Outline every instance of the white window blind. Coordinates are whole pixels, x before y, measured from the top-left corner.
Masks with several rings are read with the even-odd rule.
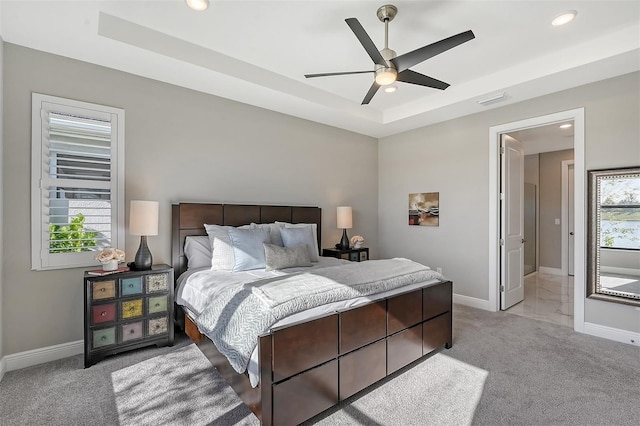
[[[37,94],[33,94],[32,189],[32,269],[48,269],[95,265],[94,252],[107,247],[118,247],[119,243],[124,241],[122,237],[124,203],[123,198],[123,131],[124,111],[117,109]]]

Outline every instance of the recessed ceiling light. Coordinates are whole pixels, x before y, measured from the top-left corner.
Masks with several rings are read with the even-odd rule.
[[[387,86],[384,89],[385,92],[388,93],[392,93],[396,91],[397,90],[397,86],[394,84]]]
[[[566,24],[574,19],[578,12],[574,10],[570,10],[558,16],[552,21],[552,25],[555,26],[560,26]]]
[[[559,126],[562,129],[567,129],[572,127],[572,124],[568,123],[564,124],[563,124]]]
[[[198,11],[203,11],[207,9],[209,5],[209,0],[186,0],[187,5],[192,9]]]

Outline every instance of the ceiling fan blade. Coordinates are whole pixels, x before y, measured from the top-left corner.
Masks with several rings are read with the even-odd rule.
[[[399,73],[413,66],[450,49],[475,38],[474,33],[470,30],[465,32],[458,34],[404,54],[389,60],[391,61]]]
[[[419,85],[443,90],[450,86],[448,83],[444,82],[414,71],[410,70],[405,70],[397,74],[397,81]]]
[[[362,26],[356,18],[348,18],[344,21],[347,23],[358,39],[375,64],[381,65],[386,67],[387,65],[385,60]]]
[[[368,92],[365,96],[361,104],[362,105],[369,104],[369,103],[378,90],[380,86],[379,84],[374,81]]]
[[[355,74],[372,73],[375,71],[371,70],[367,70],[369,71],[364,71],[344,72],[324,73],[314,74],[305,74],[306,79],[307,78],[322,77],[328,76],[345,75]]]

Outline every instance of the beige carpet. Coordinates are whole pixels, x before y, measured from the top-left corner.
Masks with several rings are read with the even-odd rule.
[[[119,421],[121,426],[154,425],[168,424],[175,425],[193,425],[230,424],[256,425],[260,422],[241,402],[233,391],[213,369],[209,362],[193,343],[169,353],[143,361],[112,373],[111,377]]]

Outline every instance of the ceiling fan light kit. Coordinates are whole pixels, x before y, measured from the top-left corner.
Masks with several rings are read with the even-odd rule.
[[[395,82],[397,78],[397,71],[392,67],[377,67],[375,74],[375,81],[378,85],[382,86],[386,86],[391,84]]]
[[[449,84],[431,77],[413,71],[409,68],[450,49],[475,38],[475,36],[471,30],[461,33],[398,56],[394,50],[388,48],[388,25],[397,15],[398,9],[393,5],[384,5],[377,9],[377,18],[385,24],[385,45],[382,50],[378,50],[374,43],[356,18],[349,18],[345,21],[374,63],[374,70],[310,74],[305,74],[306,78],[368,73],[374,73],[374,80],[362,103],[364,105],[369,103],[380,87],[390,85],[397,81],[443,90],[447,88]]]

